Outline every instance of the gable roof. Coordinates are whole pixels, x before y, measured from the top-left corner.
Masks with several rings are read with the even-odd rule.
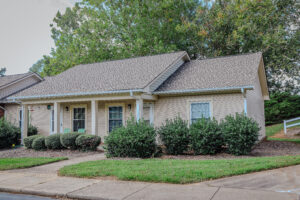
[[[130,90],[137,91],[143,91],[144,88],[152,84],[153,80],[165,78],[166,79],[170,76],[162,76],[168,69],[173,68],[176,70],[179,66],[173,67],[175,60],[182,59],[189,60],[187,53],[183,51],[179,52],[156,55],[132,58],[120,60],[102,62],[98,63],[79,65],[71,68],[55,76],[45,78],[45,81],[38,84],[15,95],[13,98],[23,99],[26,98],[40,98],[64,96],[92,95],[110,93],[119,93]],[[158,87],[154,87],[155,90]]]
[[[248,88],[252,88],[258,73],[258,69],[262,58],[262,53],[253,53],[251,54],[245,54],[241,55],[220,57],[208,59],[200,60],[192,60],[191,62],[185,63],[185,65],[181,67],[166,81],[153,93],[157,94],[165,94],[191,92],[201,91],[205,91],[233,89],[239,89],[243,87]]]

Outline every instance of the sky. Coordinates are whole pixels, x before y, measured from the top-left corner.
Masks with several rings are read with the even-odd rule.
[[[51,47],[54,47],[54,43],[51,37],[50,25],[58,10],[62,12],[68,7],[72,7],[76,0],[0,0],[0,68],[5,67],[7,68],[6,75],[23,73],[27,72],[32,65],[44,55],[48,55],[51,51]]]

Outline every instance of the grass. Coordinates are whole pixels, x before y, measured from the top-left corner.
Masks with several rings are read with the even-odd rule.
[[[155,159],[133,160],[104,160],[85,162],[64,167],[59,170],[59,175],[64,176],[68,176],[89,178],[111,176],[116,177],[121,180],[156,182],[160,182],[181,184],[199,182],[229,176],[242,174],[276,168],[299,164],[300,164],[300,155],[296,156],[285,156],[271,157],[249,158],[225,160],[191,160],[169,159]]]
[[[51,158],[45,157],[41,157],[33,158],[27,157],[25,158],[0,158],[0,170],[8,170],[12,169],[27,168],[42,165],[59,161],[68,159],[64,157]]]
[[[281,124],[276,124],[271,126],[267,126],[266,129],[266,135],[268,140],[282,141],[293,142],[300,143],[300,139],[288,138],[274,138],[270,137],[273,136],[283,130],[284,126],[283,127],[283,123],[279,123]],[[296,126],[294,127],[288,128],[288,130],[291,129],[300,127],[300,126]],[[292,123],[299,123],[300,121],[300,120],[298,120],[293,122]],[[291,123],[287,123],[290,124],[291,124]]]

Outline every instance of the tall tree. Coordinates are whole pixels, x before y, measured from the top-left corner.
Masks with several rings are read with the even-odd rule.
[[[296,85],[296,81],[300,79],[300,61],[299,57],[300,49],[299,15],[300,5],[296,0],[240,0],[218,0],[213,2],[204,1],[202,5],[198,7],[196,17],[191,21],[186,20],[183,24],[178,26],[177,30],[185,34],[189,34],[189,38],[193,44],[193,52],[198,58],[211,57],[253,52],[262,51],[268,78],[269,84],[271,90],[277,90],[283,87],[289,89]],[[300,82],[298,82],[298,88],[293,88],[298,91]]]
[[[6,68],[4,67],[5,68],[1,68],[0,71],[0,77],[4,76],[6,72]]]

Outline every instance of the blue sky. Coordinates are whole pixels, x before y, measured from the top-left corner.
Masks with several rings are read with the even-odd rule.
[[[59,9],[62,13],[66,7],[73,6],[76,0],[1,0],[0,7],[0,68],[6,66],[7,70],[6,74],[26,73],[33,64],[44,55],[50,53],[51,47],[54,47],[49,26]]]

